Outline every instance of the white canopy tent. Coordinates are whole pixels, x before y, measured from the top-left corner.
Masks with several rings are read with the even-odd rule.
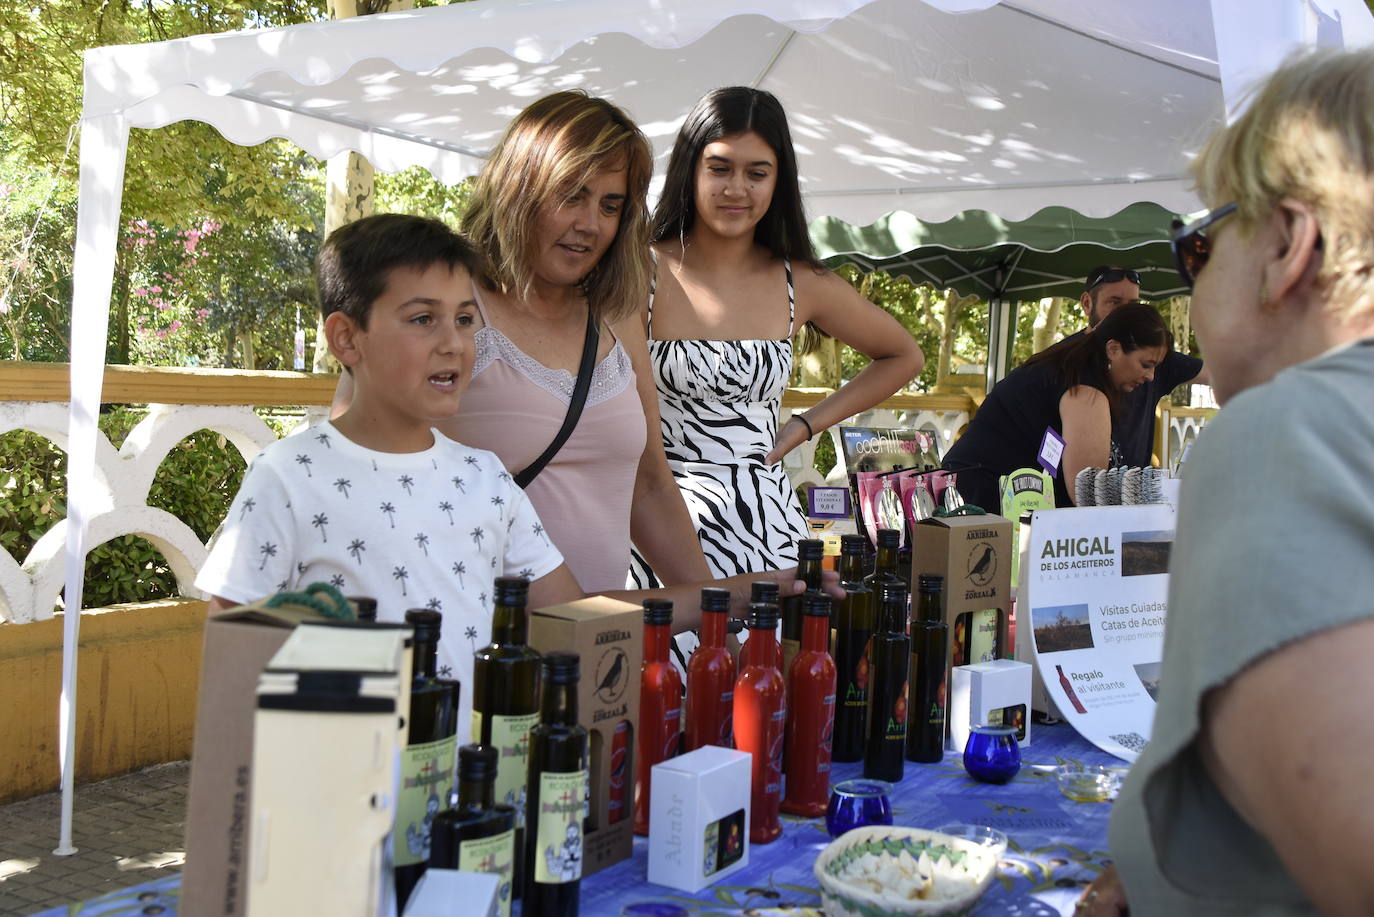
[[[204,121],[241,145],[282,136],[320,158],[356,149],[384,172],[419,164],[449,184],[475,172],[509,118],[534,97],[574,86],[615,100],[639,120],[663,163],[686,109],[708,88],[743,83],[774,91],[789,110],[810,214],[866,223],[898,209],[931,221],[976,208],[1017,220],[1053,203],[1102,217],[1145,199],[1179,212],[1197,208],[1186,174],[1187,159],[1245,85],[1299,45],[1362,45],[1374,39],[1374,24],[1361,0],[980,0],[752,0],[745,15],[727,0],[475,0],[469,3],[364,18],[92,50],[86,56],[72,330],[66,608],[80,608],[88,521],[103,508],[91,483],[127,139],[130,128],[157,128],[185,119]],[[70,852],[77,614],[67,614],[61,708],[63,805],[60,853]]]

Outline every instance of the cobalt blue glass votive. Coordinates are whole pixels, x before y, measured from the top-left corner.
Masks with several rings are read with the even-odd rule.
[[[1016,735],[1016,728],[1011,726],[983,726],[973,726],[963,754],[963,761],[966,772],[976,780],[988,783],[1003,784],[1014,778],[1021,768],[1021,754]]]
[[[833,839],[852,829],[872,825],[890,826],[894,823],[890,799],[891,784],[880,780],[862,779],[853,779],[835,785],[832,789],[826,814],[827,831]]]

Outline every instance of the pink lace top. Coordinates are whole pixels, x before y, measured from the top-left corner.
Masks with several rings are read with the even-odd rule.
[[[554,545],[559,549],[583,591],[593,592],[624,588],[630,559],[630,516],[636,470],[646,441],[646,423],[630,357],[618,340],[596,367],[583,413],[570,438],[525,491]],[[575,373],[548,368],[518,348],[503,332],[493,326],[478,292],[477,301],[485,325],[476,332],[472,382],[463,397],[459,415],[449,428],[460,442],[496,453],[512,473],[519,472],[543,452],[562,425],[575,385]]]

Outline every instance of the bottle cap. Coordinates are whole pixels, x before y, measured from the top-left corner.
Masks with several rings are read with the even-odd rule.
[[[824,554],[824,542],[817,539],[802,539],[797,542],[798,556],[798,560],[820,560]]]
[[[496,604],[506,606],[525,606],[527,602],[529,585],[529,579],[521,576],[499,576],[494,579],[493,600]]]
[[[864,556],[868,551],[868,541],[865,536],[856,534],[847,534],[841,536],[841,546],[840,550],[842,556]]]
[[[746,629],[746,620],[739,618],[727,618],[727,633],[736,635]]]
[[[647,599],[642,601],[644,620],[645,625],[671,625],[673,617],[673,604],[670,600],[662,599]]]
[[[437,641],[440,635],[442,620],[442,613],[426,608],[413,608],[405,611],[405,622],[413,626],[416,641]]]
[[[879,601],[883,603],[900,603],[905,605],[909,595],[909,590],[906,584],[901,582],[877,584]]]
[[[756,581],[751,584],[751,590],[750,603],[776,603],[779,591],[779,584],[775,581],[764,580],[766,581]]]
[[[802,597],[803,615],[808,616],[829,617],[832,610],[832,600],[828,594],[807,591]]]
[[[545,654],[542,658],[547,684],[567,685],[577,684],[580,679],[580,656],[576,653],[564,651],[555,651]]]
[[[729,612],[732,596],[730,590],[717,587],[704,587],[701,591],[701,603],[700,607],[703,612]]]
[[[930,574],[920,574],[918,578],[918,592],[925,593],[939,593],[943,591],[944,576],[940,575]]]
[[[749,614],[748,625],[750,629],[771,630],[775,629],[778,623],[780,613],[778,605],[768,603],[751,603],[749,607]]]
[[[347,599],[352,605],[355,610],[356,619],[360,621],[376,621],[377,599],[367,596],[348,596]]]
[[[896,529],[890,529],[882,528],[877,530],[877,545],[880,549],[885,547],[896,548],[900,546],[901,538],[901,532]]]
[[[495,779],[499,757],[496,747],[477,744],[468,744],[458,748],[458,779],[463,782],[472,783],[481,783]]]

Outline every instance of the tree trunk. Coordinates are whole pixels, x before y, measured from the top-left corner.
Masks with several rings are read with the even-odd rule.
[[[242,354],[242,369],[249,370],[254,370],[257,368],[254,337],[251,330],[244,330],[239,336],[240,349]]]
[[[1037,353],[1045,349],[1055,341],[1060,321],[1064,299],[1060,297],[1047,297],[1041,299],[1039,303],[1039,309],[1032,333],[1032,353]]]
[[[110,361],[117,364],[130,364],[129,300],[130,292],[129,271],[121,269],[115,272],[115,286],[113,291],[115,319],[114,340],[114,352]]]
[[[327,164],[326,208],[324,233],[326,238],[334,229],[373,213],[374,172],[370,163],[358,153],[350,151],[333,156]],[[413,8],[414,0],[326,0],[329,18],[338,19]],[[322,317],[317,317],[316,341],[312,364],[313,371],[339,373],[340,367],[329,352]]]
[[[960,297],[955,289],[946,289],[942,315],[942,327],[938,359],[936,384],[940,385],[946,382],[952,370],[952,357],[954,341],[957,331],[958,306]]]

